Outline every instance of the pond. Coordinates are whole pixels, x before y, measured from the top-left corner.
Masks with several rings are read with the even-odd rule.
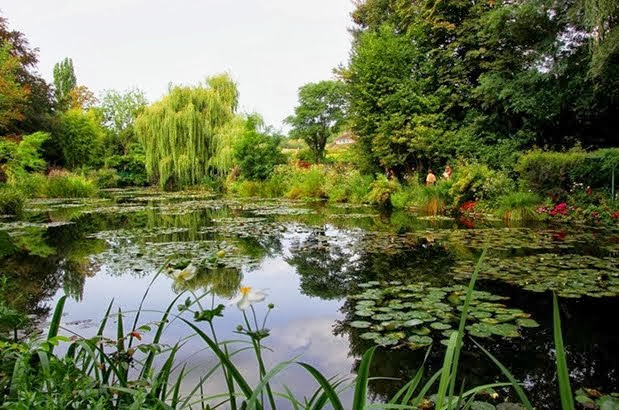
[[[433,345],[425,365],[430,375],[440,368],[445,348],[441,343],[456,326],[462,295],[479,255],[486,246],[489,250],[474,295],[468,333],[502,362],[523,383],[532,402],[540,408],[558,408],[552,333],[552,290],[559,294],[567,356],[574,388],[587,387],[610,393],[619,385],[616,314],[619,307],[619,230],[610,228],[551,226],[547,225],[511,226],[490,218],[480,221],[425,217],[406,212],[384,213],[370,207],[278,200],[245,200],[225,199],[194,193],[163,193],[150,190],[108,190],[104,198],[84,200],[33,200],[21,222],[7,219],[0,221],[0,255],[10,302],[34,317],[43,328],[58,297],[69,295],[62,324],[66,330],[85,336],[93,335],[111,299],[126,312],[136,309],[149,283],[170,256],[204,262],[205,266],[192,280],[182,284],[163,274],[156,278],[145,302],[143,321],[157,320],[176,295],[187,287],[199,293],[210,288],[226,306],[241,285],[269,290],[266,303],[255,305],[261,315],[269,302],[276,305],[267,322],[272,334],[264,343],[272,349],[265,358],[271,364],[298,356],[328,376],[354,374],[364,351],[375,344],[381,345],[373,358],[371,376],[409,380],[425,359],[427,345]],[[504,379],[489,359],[468,341],[461,357],[461,375],[469,386]],[[188,338],[180,358],[192,362],[194,382],[215,362],[197,338]],[[299,395],[311,395],[316,387],[302,368],[291,366],[277,379]],[[235,306],[227,306],[223,317],[215,322],[220,339],[238,339],[233,330],[244,320]],[[393,395],[404,382],[392,379],[372,381],[369,391],[377,401]],[[172,344],[191,334],[190,329],[177,321],[169,325],[162,342]],[[250,373],[256,368],[252,354],[240,354],[235,358],[240,369]],[[212,380],[205,389],[209,393],[225,391],[225,383]],[[510,393],[499,389],[499,400],[508,399]]]

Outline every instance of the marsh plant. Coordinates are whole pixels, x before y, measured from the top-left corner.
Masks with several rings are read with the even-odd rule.
[[[268,298],[267,292],[242,286],[229,305],[241,310],[243,321],[235,330],[242,340],[219,340],[216,331],[217,323],[223,316],[227,306],[216,302],[214,293],[208,292],[199,295],[188,289],[177,296],[161,314],[160,320],[139,325],[144,302],[157,274],[145,292],[136,312],[113,311],[113,302],[109,304],[95,335],[87,338],[72,334],[60,325],[66,296],[59,299],[45,339],[35,338],[19,343],[0,341],[0,392],[4,409],[30,409],[90,408],[97,409],[153,409],[208,408],[255,409],[270,408],[319,409],[327,407],[337,409],[352,408],[411,409],[431,405],[436,409],[454,409],[495,408],[493,404],[476,400],[481,392],[500,387],[511,387],[525,409],[533,408],[520,384],[500,362],[471,337],[472,342],[502,371],[506,381],[464,389],[458,382],[459,359],[464,340],[464,332],[475,295],[474,287],[481,264],[480,260],[463,295],[463,303],[457,329],[448,335],[442,368],[432,375],[424,376],[424,367],[420,367],[411,380],[402,381],[402,387],[389,401],[371,404],[368,392],[369,369],[377,345],[366,351],[361,360],[354,380],[344,377],[327,377],[311,365],[294,358],[267,368],[263,357],[270,332],[266,323],[275,306],[268,304],[263,318],[259,318],[259,304]],[[177,359],[187,340],[180,340],[172,346],[162,343],[164,331],[175,321],[190,327],[194,334],[217,359],[216,364],[190,385],[188,376],[193,370],[189,360],[181,361]],[[554,325],[558,381],[563,409],[574,409],[574,401],[570,386],[561,333],[558,303],[554,296]],[[316,381],[316,391],[309,397],[296,397],[284,383],[279,392],[273,383],[279,373],[291,366],[300,366]],[[253,385],[234,363],[235,355],[248,350],[254,352],[259,379]],[[170,265],[165,272],[177,281],[190,281],[197,273],[192,265],[180,268]],[[205,388],[216,378],[224,378],[226,391],[206,395]],[[352,390],[352,403],[342,403],[343,393]],[[108,323],[116,320],[115,335],[107,335]],[[579,400],[594,400],[579,390]],[[612,404],[616,399],[605,397]]]

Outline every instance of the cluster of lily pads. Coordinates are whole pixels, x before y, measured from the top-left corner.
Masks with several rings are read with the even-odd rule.
[[[349,298],[354,310],[354,319],[348,325],[363,332],[358,337],[383,346],[405,346],[414,349],[430,345],[438,338],[445,345],[452,332],[456,331],[467,288],[461,285],[435,287],[426,282],[403,284],[397,281],[385,283],[372,281],[358,285],[366,290]],[[510,298],[483,291],[473,291],[469,309],[466,330],[470,335],[477,337],[499,336],[512,338],[521,336],[521,328],[537,327],[540,325],[529,314],[519,309],[506,307],[502,302]]]
[[[570,298],[578,298],[584,295],[595,297],[613,297],[619,295],[619,262],[615,256],[599,257],[585,255],[547,253],[515,257],[503,259],[499,258],[488,258],[484,265],[484,269],[480,272],[480,276],[489,279],[499,280],[522,287],[526,290],[537,292],[554,291],[560,296]],[[451,269],[456,279],[465,279],[471,276],[472,270],[470,262],[460,261]]]

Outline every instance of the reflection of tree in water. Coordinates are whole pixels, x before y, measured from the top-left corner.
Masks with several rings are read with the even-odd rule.
[[[239,288],[243,279],[243,274],[240,269],[231,267],[224,267],[210,268],[200,267],[195,277],[187,281],[175,281],[173,285],[174,291],[178,293],[189,290],[194,292],[200,290],[206,292],[212,291],[217,296],[225,298],[230,298],[234,296]]]
[[[2,266],[2,273],[6,281],[3,290],[3,300],[6,305],[18,311],[35,317],[34,323],[48,316],[51,307],[45,303],[62,287],[66,294],[79,301],[82,297],[85,278],[93,275],[97,268],[93,265],[87,256],[102,250],[104,242],[95,240],[88,240],[84,237],[93,230],[92,218],[85,218],[77,223],[47,229],[36,227],[31,227],[19,232],[15,232],[10,235],[6,232],[0,230],[0,262]]]
[[[447,274],[454,261],[452,256],[444,247],[420,240],[417,245],[395,254],[376,252],[359,252],[354,250],[355,243],[349,241],[341,230],[336,237],[328,241],[324,228],[313,230],[305,240],[298,240],[292,244],[290,251],[291,255],[286,262],[295,267],[300,277],[302,293],[327,299],[343,298],[356,292],[358,284],[372,280],[430,281],[434,284],[445,284],[452,279]]]

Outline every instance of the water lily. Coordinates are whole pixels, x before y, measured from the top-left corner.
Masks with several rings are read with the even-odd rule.
[[[265,299],[267,295],[265,290],[253,291],[251,286],[244,286],[240,288],[239,293],[230,303],[232,304],[236,304],[239,309],[243,311],[249,307],[253,303],[261,302]]]
[[[173,269],[169,271],[169,272],[174,279],[178,281],[188,281],[192,279],[196,276],[197,268],[194,264],[190,264],[183,269]]]

